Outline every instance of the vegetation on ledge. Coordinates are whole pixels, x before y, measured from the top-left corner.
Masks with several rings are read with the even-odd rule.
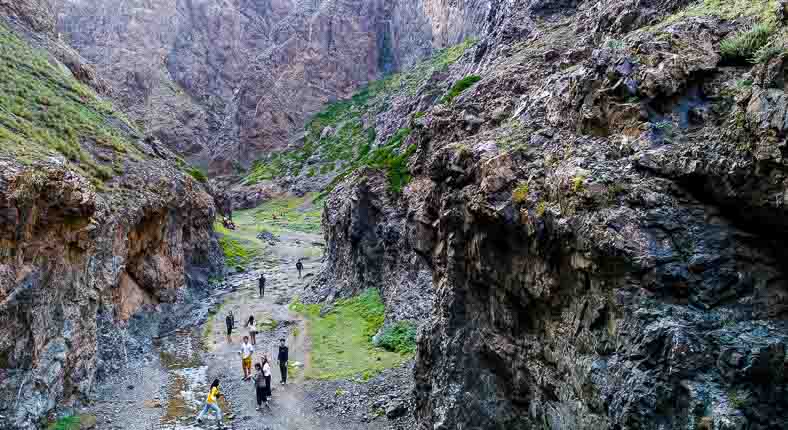
[[[264,158],[256,161],[247,173],[243,180],[246,185],[252,185],[267,180],[274,180],[285,176],[304,174],[311,177],[336,171],[340,172],[326,189],[325,193],[354,170],[365,166],[386,169],[393,191],[401,190],[408,178],[404,160],[394,158],[413,151],[408,148],[394,148],[396,142],[402,143],[411,130],[403,128],[381,148],[373,149],[376,141],[375,129],[363,121],[364,115],[372,115],[385,109],[392,97],[402,94],[414,94],[429,78],[435,71],[444,69],[454,63],[471,47],[477,42],[473,39],[469,39],[464,42],[438,52],[431,58],[421,62],[407,71],[389,76],[381,80],[372,82],[348,99],[331,103],[307,123],[303,147],[295,150],[271,154]],[[307,167],[306,162],[315,156],[318,162]]]
[[[134,127],[107,102],[99,98],[91,89],[77,81],[71,74],[51,61],[47,53],[33,48],[7,28],[0,23],[0,89],[0,154],[11,155],[25,164],[51,156],[62,156],[70,167],[90,178],[98,185],[122,171],[124,158],[140,158],[142,153],[134,146],[130,134],[135,133]]]
[[[477,75],[471,75],[463,78],[454,83],[454,84],[444,97],[442,101],[444,103],[449,104],[458,96],[463,92],[471,87],[481,80],[481,77]]]
[[[406,346],[408,341],[397,343],[393,337],[391,346],[399,345],[402,353],[389,351],[373,346],[372,338],[384,324],[384,306],[378,291],[374,289],[368,289],[356,297],[337,301],[331,311],[320,317],[320,305],[305,305],[297,301],[290,305],[290,309],[307,317],[309,334],[312,340],[311,365],[306,371],[305,377],[312,379],[335,379],[356,377],[362,380],[367,380],[385,369],[400,365],[411,357],[412,351]],[[400,333],[396,333],[397,338],[404,338]]]

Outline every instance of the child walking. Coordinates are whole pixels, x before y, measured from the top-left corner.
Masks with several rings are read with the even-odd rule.
[[[222,395],[219,389],[219,379],[215,379],[211,385],[204,407],[197,417],[197,423],[201,425],[203,416],[211,411],[215,413],[218,424],[220,428],[223,428],[223,419],[222,412],[218,405],[218,398]]]

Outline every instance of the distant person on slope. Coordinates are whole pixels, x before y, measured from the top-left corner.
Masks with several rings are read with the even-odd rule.
[[[248,330],[249,336],[251,339],[251,343],[252,345],[256,345],[256,333],[257,335],[255,320],[254,315],[250,315],[250,316],[246,323],[246,326]]]
[[[242,360],[242,365],[244,376],[242,380],[247,380],[251,378],[251,371],[252,355],[254,351],[254,347],[249,342],[249,337],[244,335],[243,343],[239,352],[241,356]]]
[[[265,293],[265,289],[266,279],[264,275],[264,273],[261,273],[259,280],[259,290],[260,298],[263,298]]]
[[[211,411],[215,413],[220,428],[223,428],[223,419],[222,412],[218,404],[218,397],[223,396],[219,390],[219,379],[215,379],[211,385],[204,407],[197,417],[197,422],[201,425],[203,416]]]
[[[286,346],[284,338],[280,338],[280,343],[278,351],[278,359],[281,377],[281,381],[279,382],[283,385],[286,385],[287,381],[288,364],[289,354],[289,348]]]
[[[298,273],[299,279],[300,279],[302,275],[303,265],[301,259],[299,258],[296,264],[296,269],[297,267]]]

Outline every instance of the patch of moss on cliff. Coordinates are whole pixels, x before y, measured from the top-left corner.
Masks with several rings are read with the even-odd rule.
[[[14,157],[24,163],[28,163],[51,156],[62,156],[70,167],[90,178],[98,184],[117,173],[115,161],[127,157],[139,158],[141,154],[133,144],[130,134],[135,129],[105,101],[99,98],[91,89],[77,81],[63,66],[51,60],[47,53],[32,47],[0,23],[0,121],[0,153]]]
[[[471,87],[481,80],[481,77],[477,75],[471,75],[463,78],[454,83],[453,85],[444,97],[442,102],[448,104],[450,103],[458,96],[463,92]]]

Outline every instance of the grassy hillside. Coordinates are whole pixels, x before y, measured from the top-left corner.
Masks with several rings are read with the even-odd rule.
[[[93,180],[96,185],[123,171],[123,159],[131,158],[140,159],[143,155],[135,146],[130,135],[136,133],[132,125],[107,102],[98,97],[91,89],[77,81],[62,65],[52,60],[46,52],[34,48],[14,34],[11,30],[0,24],[0,120],[0,154],[13,157],[26,164],[48,157],[61,157],[73,168]]]
[[[368,113],[374,114],[386,109],[391,98],[401,94],[413,95],[434,72],[446,68],[458,60],[476,41],[469,40],[461,44],[442,50],[430,59],[422,62],[406,72],[396,74],[370,84],[349,99],[330,104],[307,124],[304,145],[298,150],[271,154],[266,158],[257,161],[244,178],[244,182],[249,185],[290,175],[306,174],[310,176],[333,174],[338,176],[328,189],[357,167],[368,166],[382,169],[388,172],[392,190],[398,191],[409,179],[404,168],[407,157],[412,153],[412,149],[400,147],[410,130],[406,128],[400,130],[381,147],[372,149],[376,138],[374,127],[364,128],[363,117]],[[317,155],[318,162],[305,167],[306,161]],[[323,136],[323,130],[328,128],[334,131]]]

